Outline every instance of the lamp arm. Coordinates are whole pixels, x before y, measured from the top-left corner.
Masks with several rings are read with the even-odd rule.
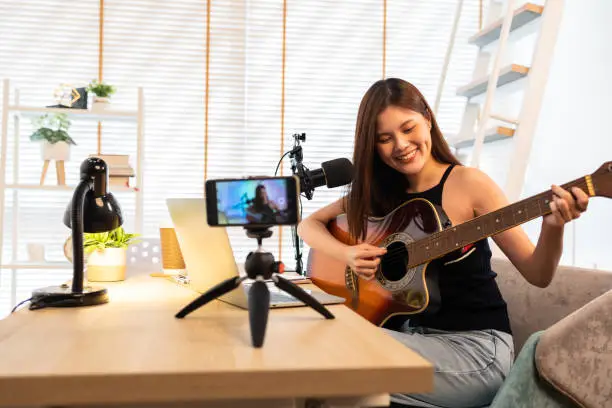
[[[73,270],[72,293],[83,293],[84,268],[84,260],[83,237],[84,231],[83,222],[83,218],[85,199],[86,194],[92,187],[92,180],[81,180],[74,192],[71,205],[71,221],[72,239],[73,261]]]

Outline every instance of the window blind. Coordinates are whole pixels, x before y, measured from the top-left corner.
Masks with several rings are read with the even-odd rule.
[[[157,0],[104,0],[104,30],[101,50],[98,36],[99,0],[75,3],[67,0],[29,0],[14,4],[0,3],[0,78],[9,78],[27,104],[52,104],[51,92],[60,82],[86,83],[102,72],[103,80],[118,87],[111,104],[117,109],[136,109],[136,87],[143,86],[145,99],[144,176],[143,184],[144,236],[157,237],[159,225],[168,220],[165,199],[171,197],[203,197],[204,173],[209,178],[273,175],[279,156],[293,146],[292,134],[305,132],[304,164],[313,169],[320,168],[322,162],[340,157],[351,158],[358,103],[370,84],[383,77],[383,34],[386,29],[386,76],[399,76],[416,84],[433,105],[456,5],[452,0],[437,1],[435,6],[419,1],[387,0],[386,28],[383,24],[384,3],[379,1],[317,0],[247,0],[211,1],[208,17],[206,0],[176,0],[170,3]],[[6,191],[3,261],[11,259],[15,246],[18,259],[27,259],[26,246],[29,241],[44,243],[48,260],[63,260],[62,243],[71,232],[61,224],[61,215],[72,193],[34,190],[18,192],[19,239],[11,242],[13,191]],[[444,131],[457,132],[464,101],[454,96],[456,85],[468,83],[476,50],[464,40],[477,29],[478,1],[466,0],[438,118]],[[0,313],[6,313],[15,302],[28,297],[32,289],[70,279],[71,270],[2,270],[0,274]],[[135,124],[103,123],[101,153],[136,155]],[[73,168],[97,148],[97,124],[74,121],[70,132],[78,143],[67,166],[67,184],[75,184],[77,175]],[[37,183],[42,165],[36,145],[26,139],[32,127],[22,121],[20,141],[20,183]],[[292,268],[294,253],[290,228],[286,227],[264,241],[265,247]],[[329,189],[322,187],[315,191],[313,201],[304,200],[304,217],[341,196],[346,188]],[[228,230],[238,263],[257,245],[240,227]],[[133,229],[134,193],[116,193],[126,215],[126,229]],[[291,174],[288,157],[282,167],[283,175]],[[7,180],[11,180],[12,163],[9,158]],[[302,257],[305,265],[308,247]]]

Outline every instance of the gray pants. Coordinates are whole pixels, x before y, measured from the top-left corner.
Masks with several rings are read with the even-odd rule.
[[[513,340],[511,335],[497,330],[484,330],[452,332],[423,328],[404,328],[401,332],[384,329],[389,334],[426,359],[434,365],[434,388],[432,393],[424,394],[391,394],[391,400],[394,405],[435,408],[441,407],[450,408],[464,408],[485,407],[490,404],[509,371],[514,360]]]

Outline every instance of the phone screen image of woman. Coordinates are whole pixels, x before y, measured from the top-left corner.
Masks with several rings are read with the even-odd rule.
[[[251,179],[228,180],[216,181],[215,186],[217,205],[217,225],[235,226],[242,225],[281,225],[297,223],[297,213],[295,183],[293,178],[287,177],[285,178]]]

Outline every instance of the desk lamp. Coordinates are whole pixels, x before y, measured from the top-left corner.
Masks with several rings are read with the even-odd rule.
[[[91,157],[82,162],[80,169],[80,180],[66,209],[63,220],[64,224],[72,229],[73,275],[71,287],[67,284],[42,288],[33,292],[29,309],[39,309],[45,307],[72,307],[96,305],[108,302],[107,289],[100,287],[84,286],[84,259],[83,236],[84,232],[95,233],[110,231],[122,226],[123,220],[120,207],[112,194],[107,191],[108,177],[108,168],[106,163],[100,158]]]

